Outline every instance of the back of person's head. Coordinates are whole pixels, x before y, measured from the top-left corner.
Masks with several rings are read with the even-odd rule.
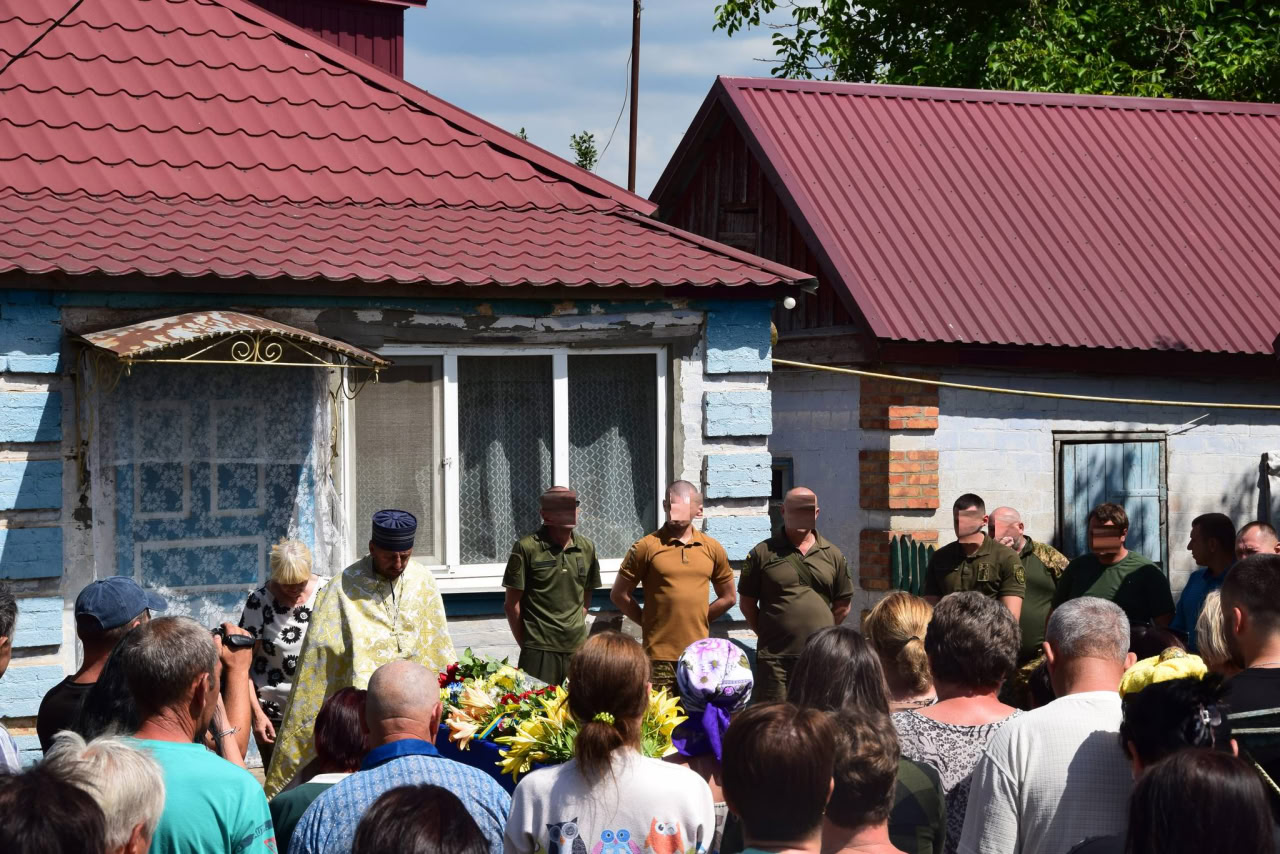
[[[1064,662],[1083,659],[1096,659],[1123,666],[1129,653],[1130,625],[1126,614],[1119,606],[1105,599],[1085,596],[1068,601],[1053,611],[1046,628],[1046,642],[1052,650],[1055,658]]]
[[[307,545],[299,540],[282,539],[272,547],[270,555],[271,580],[282,585],[297,585],[309,581],[312,573],[312,554]]]
[[[1256,771],[1245,762],[1227,753],[1201,749],[1181,750],[1157,763],[1138,779],[1130,799],[1125,854],[1204,854],[1208,852],[1265,852],[1274,850],[1272,818],[1262,781]]]
[[[569,710],[580,728],[574,744],[574,755],[579,769],[588,780],[598,779],[610,769],[614,751],[624,748],[638,747],[643,717],[649,701],[649,662],[640,645],[633,639],[618,632],[606,631],[593,636],[571,657],[568,672],[570,689],[568,695]]]
[[[1227,638],[1220,591],[1216,590],[1209,593],[1206,597],[1195,626],[1195,634],[1198,653],[1210,670],[1221,673],[1240,669],[1240,665],[1232,651]]]
[[[1238,607],[1245,612],[1258,633],[1272,634],[1280,631],[1280,555],[1260,553],[1239,560],[1225,576],[1221,590],[1222,608],[1230,630],[1231,623],[1230,610]]]
[[[1189,748],[1206,748],[1230,751],[1231,731],[1224,702],[1227,691],[1222,677],[1210,673],[1202,679],[1192,677],[1169,680],[1148,685],[1124,698],[1120,738],[1126,753],[1147,767],[1181,750]]]
[[[370,677],[365,698],[365,721],[374,747],[390,736],[408,734],[428,740],[433,739],[439,720],[440,704],[438,676],[419,663],[406,660],[397,660],[379,666]]]
[[[809,637],[788,681],[787,701],[796,705],[830,711],[849,709],[867,709],[888,714],[889,708],[886,684],[878,656],[859,632],[846,626],[831,626],[819,630]]]
[[[0,637],[11,641],[13,637],[18,613],[17,603],[11,587],[6,583],[0,580]]]
[[[210,686],[217,659],[216,649],[209,630],[188,617],[166,616],[139,625],[119,642],[115,655],[119,657],[128,688],[136,703],[139,713],[144,719],[181,702],[187,697],[195,681],[203,675],[210,676]]]
[[[40,765],[15,775],[0,775],[0,852],[7,854],[96,854],[105,850],[105,820],[102,810],[83,784],[66,779]]]
[[[488,854],[488,844],[479,827],[458,797],[440,786],[421,784],[402,786],[388,790],[376,799],[360,819],[351,848],[352,854]]]
[[[1154,625],[1130,625],[1130,650],[1138,660],[1158,656],[1167,649],[1186,650],[1184,642],[1170,630]]]
[[[1027,682],[1030,705],[1032,709],[1040,708],[1054,701],[1056,697],[1047,661],[1042,659],[1028,676]]]
[[[165,804],[165,787],[162,771],[154,759],[122,737],[102,737],[88,743],[76,733],[65,731],[57,735],[42,764],[50,772],[83,788],[94,797],[105,817],[106,849],[117,849],[135,840],[138,851],[145,851],[159,821]]]
[[[1192,522],[1192,529],[1199,529],[1202,539],[1216,543],[1219,551],[1226,556],[1233,556],[1237,534],[1234,524],[1227,515],[1220,513],[1208,513],[1195,517]]]
[[[900,751],[895,729],[890,718],[876,714],[854,714],[843,712],[831,716],[835,725],[834,787],[827,809],[828,820],[844,828],[856,829],[885,823],[893,806]]]
[[[825,712],[788,703],[769,703],[750,707],[733,720],[726,734],[722,775],[724,796],[731,810],[741,819],[748,844],[755,842],[783,843],[810,838],[819,829],[831,792],[837,727]]]
[[[935,681],[974,688],[996,689],[1016,666],[1021,637],[1018,623],[1004,605],[976,591],[966,591],[947,596],[936,605],[925,639],[925,647]]]
[[[877,654],[890,685],[896,689],[913,694],[922,694],[929,690],[932,680],[924,645],[924,640],[933,612],[932,606],[923,598],[903,592],[895,592],[881,599],[871,610],[863,624],[865,637]]]
[[[973,493],[965,493],[958,497],[953,504],[953,512],[958,512],[968,510],[976,510],[977,512],[985,514],[986,510],[984,500],[979,496]]]
[[[96,681],[92,684],[82,700],[77,715],[70,728],[88,741],[103,735],[131,734],[137,731],[141,723],[141,718],[136,701],[129,689],[119,644],[110,653]]]
[[[353,772],[359,769],[363,757],[367,751],[365,737],[360,724],[360,710],[365,705],[367,692],[353,687],[346,687],[336,692],[325,700],[315,720],[314,737],[317,757],[327,770],[335,772]]]

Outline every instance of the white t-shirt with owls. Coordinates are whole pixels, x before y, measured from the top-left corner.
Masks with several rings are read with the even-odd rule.
[[[576,760],[530,773],[516,786],[504,837],[505,854],[712,854],[711,847],[716,824],[712,795],[704,779],[688,768],[643,756],[632,750],[619,750],[613,756],[612,773],[590,786],[578,769]]]

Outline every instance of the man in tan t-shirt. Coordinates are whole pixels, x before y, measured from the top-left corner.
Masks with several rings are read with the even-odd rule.
[[[623,614],[641,625],[645,650],[652,662],[653,689],[674,687],[676,662],[689,644],[708,637],[710,623],[733,607],[736,601],[733,572],[722,544],[697,529],[694,522],[702,516],[702,499],[696,487],[687,481],[676,481],[669,486],[663,505],[667,518],[666,525],[635,543],[624,558],[611,592],[611,599]],[[643,609],[632,594],[638,584],[644,591]],[[712,585],[718,597],[707,605]]]

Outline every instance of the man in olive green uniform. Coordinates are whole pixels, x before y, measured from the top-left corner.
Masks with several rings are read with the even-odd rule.
[[[600,569],[594,545],[589,539],[574,532],[578,519],[578,500],[575,492],[565,487],[552,487],[540,497],[540,511],[544,524],[539,530],[520,539],[514,545],[506,567],[503,582],[506,594],[504,608],[513,636],[521,649],[518,666],[528,674],[549,684],[560,684],[566,679],[570,657],[585,641],[587,636],[586,615],[594,590],[600,586]]]
[[[933,604],[948,593],[975,590],[1004,604],[1016,619],[1020,618],[1025,587],[1024,572],[1016,552],[987,535],[989,519],[983,500],[975,494],[964,494],[953,503],[953,519],[956,541],[938,549],[930,559],[923,588],[924,598]]]
[[[739,601],[745,619],[759,637],[753,699],[762,703],[785,699],[788,678],[809,636],[821,628],[841,624],[850,610],[853,587],[846,560],[840,550],[816,532],[816,521],[819,511],[816,494],[806,488],[798,487],[788,492],[782,503],[783,528],[776,535],[756,545],[746,559],[738,584]]]

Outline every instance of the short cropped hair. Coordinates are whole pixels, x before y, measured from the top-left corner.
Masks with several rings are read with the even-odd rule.
[[[1192,528],[1199,528],[1202,535],[1206,538],[1216,541],[1227,554],[1233,554],[1237,533],[1233,523],[1229,517],[1221,513],[1207,513],[1196,517],[1192,522]]]
[[[79,785],[92,795],[104,813],[106,846],[109,851],[128,842],[134,827],[144,825],[146,838],[151,838],[163,812],[165,801],[164,775],[156,761],[122,737],[102,737],[88,743],[76,732],[64,731],[57,735],[43,762],[44,766],[61,777]]]
[[[878,825],[887,821],[894,802],[896,781],[900,758],[900,747],[894,726],[889,716],[861,713],[855,714],[846,711],[834,716],[836,738],[834,760],[834,788],[827,809],[827,818],[840,827],[854,829]]]
[[[310,579],[312,572],[312,553],[305,543],[298,540],[282,539],[272,547],[270,557],[271,580],[279,584],[287,585],[302,584]]]
[[[924,640],[933,679],[969,687],[995,687],[1004,681],[1016,666],[1021,640],[1020,627],[1007,607],[977,591],[966,591],[946,596],[936,605]]]
[[[1046,640],[1056,656],[1066,659],[1095,658],[1122,663],[1128,655],[1130,643],[1130,627],[1128,617],[1119,606],[1105,599],[1085,596],[1070,600],[1053,611],[1046,628]]]
[[[1129,529],[1130,522],[1124,507],[1118,504],[1109,502],[1097,505],[1090,513],[1087,520],[1088,524],[1098,523],[1103,524],[1110,523],[1121,529]]]
[[[957,512],[969,509],[976,509],[977,511],[985,514],[986,509],[984,500],[978,495],[971,493],[966,493],[958,497],[953,504],[953,512]]]
[[[671,483],[667,488],[665,496],[668,501],[674,499],[686,499],[695,504],[701,505],[703,502],[703,498],[696,485],[686,480],[678,480]]]
[[[1277,530],[1270,524],[1263,521],[1251,521],[1240,528],[1237,534],[1238,537],[1243,535],[1252,530],[1257,529],[1262,530],[1264,534],[1270,535],[1272,537],[1277,537]]]
[[[1221,590],[1222,606],[1225,614],[1229,608],[1238,607],[1246,611],[1251,619],[1264,629],[1273,630],[1280,628],[1280,555],[1260,553],[1249,556],[1237,562],[1226,575]]]
[[[38,765],[16,775],[0,775],[0,850],[8,854],[80,854],[105,851],[104,817],[102,810],[90,794],[74,782],[62,778],[43,766]]]
[[[489,847],[483,833],[458,796],[439,786],[426,784],[400,786],[386,791],[373,802],[358,823],[351,848],[351,854],[383,854],[390,851],[399,854],[487,854]]]
[[[810,708],[801,708],[788,703],[774,703],[752,706],[735,716],[724,737],[722,770],[725,799],[742,821],[747,840],[789,841],[807,838],[819,829],[830,792],[834,769],[835,725],[826,713]]]
[[[195,679],[202,674],[213,674],[218,655],[210,631],[188,617],[166,616],[139,625],[120,642],[117,651],[129,690],[135,701],[140,715],[143,719],[181,701]]]
[[[13,638],[17,615],[17,603],[11,588],[8,584],[0,581],[0,637]]]

